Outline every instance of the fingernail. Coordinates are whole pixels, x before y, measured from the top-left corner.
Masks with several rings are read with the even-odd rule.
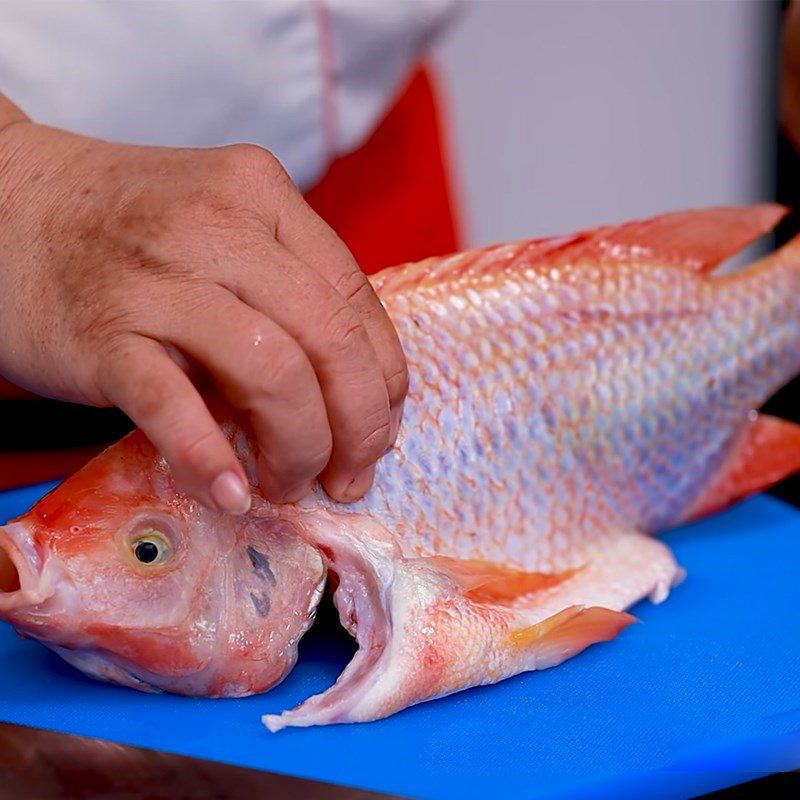
[[[249,510],[251,503],[251,498],[249,490],[237,474],[229,470],[222,473],[215,478],[211,486],[211,494],[213,499],[223,511],[236,514],[244,514]]]
[[[343,492],[343,497],[345,502],[352,502],[361,498],[371,486],[374,477],[375,467],[373,464],[361,471],[352,479]]]

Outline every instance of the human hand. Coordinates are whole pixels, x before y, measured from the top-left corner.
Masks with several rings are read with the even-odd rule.
[[[24,118],[0,130],[0,375],[49,397],[99,406],[117,405],[142,429],[171,465],[182,488],[210,507],[242,512],[250,505],[245,473],[185,369],[189,362],[201,366],[232,405],[249,413],[259,445],[259,480],[266,497],[276,502],[295,502],[309,491],[317,475],[332,498],[348,502],[361,496],[372,482],[375,462],[395,440],[408,381],[404,355],[390,320],[344,244],[308,206],[277,160],[268,151],[247,144],[206,150],[142,147],[108,143],[33,124]]]

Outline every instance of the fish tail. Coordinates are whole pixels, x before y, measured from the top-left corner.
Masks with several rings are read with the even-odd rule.
[[[733,297],[719,305],[719,313],[725,316],[721,326],[727,329],[731,346],[735,349],[735,355],[747,368],[739,374],[746,379],[741,388],[748,405],[752,408],[758,408],[781,387],[800,374],[800,235],[774,253],[739,273],[714,279],[726,290],[732,291]]]
[[[758,415],[750,423],[744,432],[730,449],[716,474],[683,515],[682,522],[693,521],[717,512],[800,471],[800,425],[766,415]]]

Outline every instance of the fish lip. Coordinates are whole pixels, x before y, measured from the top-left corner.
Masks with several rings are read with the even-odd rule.
[[[28,608],[42,604],[52,597],[55,592],[55,583],[46,576],[45,563],[36,546],[30,529],[24,521],[18,521],[0,527],[0,547],[11,561],[17,572],[20,588],[7,592],[0,591],[0,615],[6,615],[21,608]]]
[[[334,723],[344,720],[382,673],[392,638],[392,591],[395,576],[394,565],[399,553],[396,545],[387,534],[371,538],[362,538],[363,525],[344,524],[318,519],[306,527],[306,535],[318,548],[324,560],[326,574],[335,574],[339,581],[332,597],[342,625],[356,640],[359,648],[331,687],[319,694],[309,698],[297,708],[278,715],[263,715],[262,722],[273,733],[287,726],[303,726]]]

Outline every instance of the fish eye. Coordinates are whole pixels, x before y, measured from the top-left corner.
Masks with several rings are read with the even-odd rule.
[[[170,557],[171,549],[168,541],[165,536],[158,531],[153,529],[139,531],[131,543],[131,548],[134,556],[138,562],[148,565],[162,564]]]

